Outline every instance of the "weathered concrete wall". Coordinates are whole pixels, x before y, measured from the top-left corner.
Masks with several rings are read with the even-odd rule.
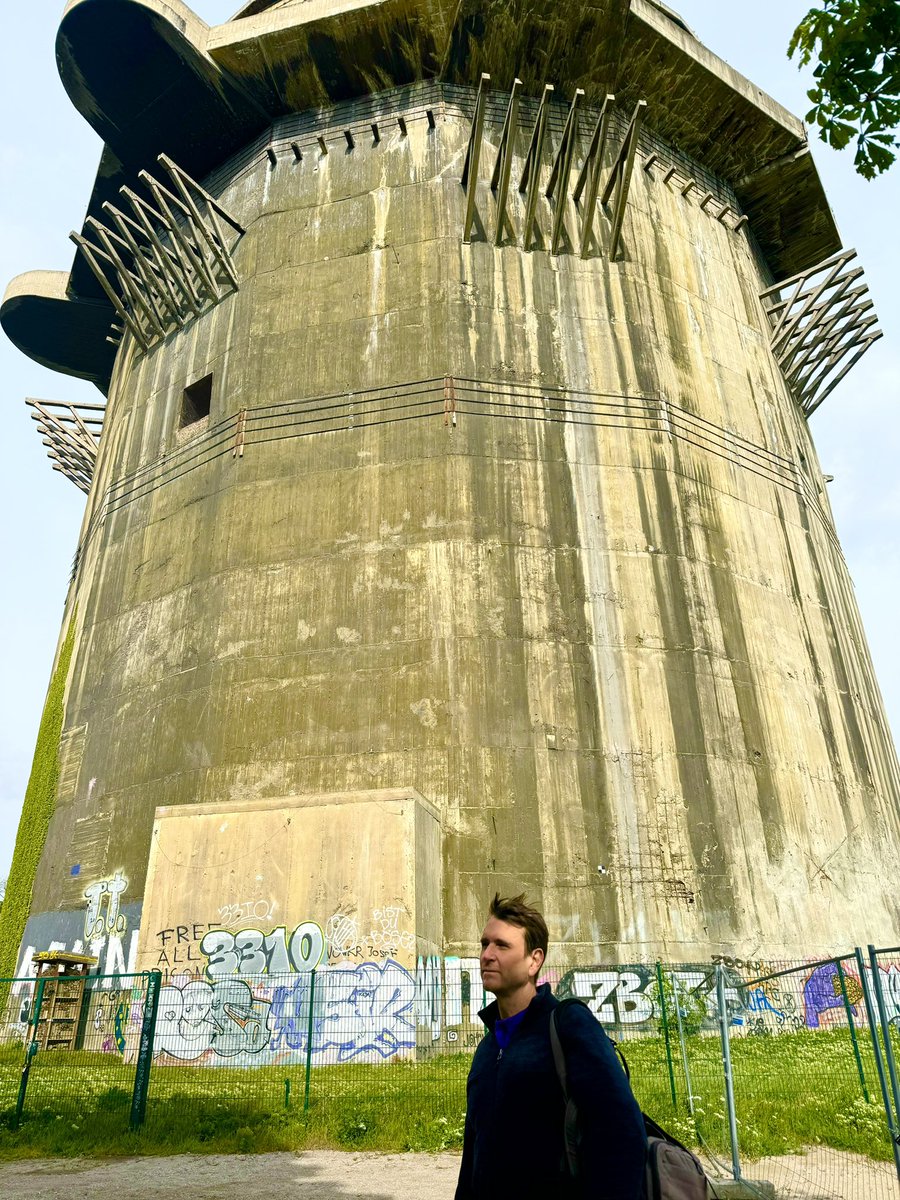
[[[442,851],[438,815],[414,790],[378,789],[359,793],[158,808],[154,825],[142,918],[143,933],[136,962],[137,970],[160,970],[167,977],[185,971],[208,973],[212,980],[231,975],[285,974],[312,970],[332,959],[375,961],[388,958],[413,973],[419,956],[441,955],[443,944],[441,927]],[[311,921],[308,914],[328,911],[328,921]]]
[[[898,769],[808,431],[772,359],[758,293],[769,281],[749,242],[651,173],[634,172],[619,260],[577,257],[578,214],[569,208],[567,253],[521,250],[521,198],[511,200],[514,233],[497,249],[487,151],[473,244],[461,243],[468,118],[450,103],[436,107],[436,129],[406,100],[406,137],[389,94],[379,101],[383,140],[347,146],[335,121],[323,156],[311,136],[298,163],[287,149],[289,122],[276,131],[277,166],[260,151],[235,164],[220,197],[248,229],[234,251],[241,287],[211,311],[142,356],[127,338],[117,360],[77,583],[78,635],[65,728],[84,729],[83,756],[56,811],[35,887],[34,912],[83,908],[86,880],[124,875],[130,902],[143,896],[156,806],[234,805],[348,790],[413,787],[439,812],[444,838],[443,934],[446,953],[473,953],[489,896],[524,889],[542,905],[569,961],[703,960],[712,951],[774,956],[818,953],[897,929]],[[178,433],[183,388],[212,372],[210,420]],[[334,882],[355,887],[358,866],[348,855]],[[546,247],[551,210],[542,198],[538,224]],[[486,134],[496,147],[500,124],[490,117]]]

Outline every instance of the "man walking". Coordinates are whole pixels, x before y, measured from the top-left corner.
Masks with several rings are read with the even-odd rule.
[[[579,1155],[580,1175],[575,1180],[567,1172],[564,1144],[565,1104],[552,1053],[549,1029],[551,1012],[560,1005],[547,984],[535,986],[547,953],[548,929],[541,914],[526,904],[525,895],[505,900],[495,895],[481,939],[481,972],[484,985],[497,999],[479,1014],[488,1031],[474,1055],[468,1079],[464,1148],[455,1200],[559,1200],[578,1197],[593,1200],[638,1200],[642,1193],[647,1144],[642,1117],[610,1041],[586,1006],[572,1004],[560,1009],[556,1019],[566,1060],[569,1094],[578,1106],[583,1136]]]

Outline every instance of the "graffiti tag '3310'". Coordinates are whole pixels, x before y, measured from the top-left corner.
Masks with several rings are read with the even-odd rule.
[[[285,926],[280,926],[268,933],[255,929],[246,929],[236,932],[218,929],[209,930],[200,941],[200,952],[208,959],[206,973],[211,979],[234,975],[253,976],[261,974],[286,974],[293,971],[308,972],[317,967],[324,957],[326,945],[324,933],[319,925],[310,920],[297,925],[288,939]]]

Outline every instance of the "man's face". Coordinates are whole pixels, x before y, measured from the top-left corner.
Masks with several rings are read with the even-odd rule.
[[[481,939],[480,964],[484,988],[498,996],[510,995],[536,979],[544,959],[543,951],[539,949],[530,952],[526,950],[524,930],[519,926],[491,917],[484,928]]]

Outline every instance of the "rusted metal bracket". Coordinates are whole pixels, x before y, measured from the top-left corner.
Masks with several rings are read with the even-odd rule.
[[[456,397],[454,377],[449,375],[444,377],[444,426],[455,428],[457,423],[456,410]]]
[[[243,408],[237,413],[236,426],[235,441],[232,452],[232,457],[243,457],[245,441],[245,432],[247,412],[247,408]]]

